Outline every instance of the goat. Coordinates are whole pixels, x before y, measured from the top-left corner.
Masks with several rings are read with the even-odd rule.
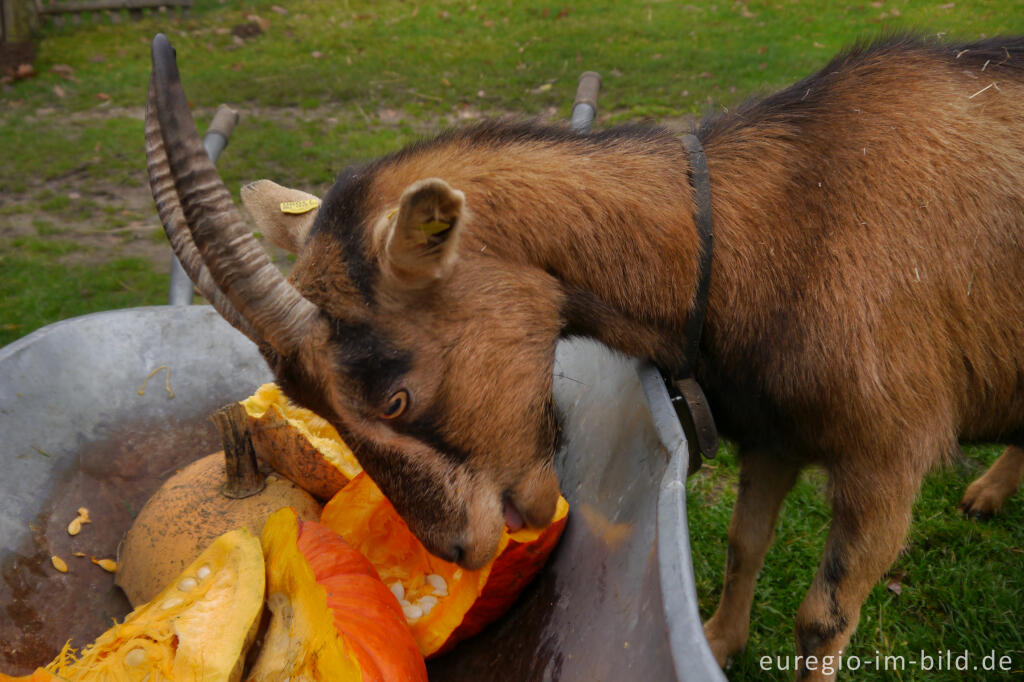
[[[780,505],[803,466],[819,465],[827,472],[833,517],[818,573],[796,616],[796,643],[802,657],[836,656],[857,627],[861,603],[901,549],[922,476],[956,450],[958,438],[996,440],[1012,446],[963,499],[966,512],[994,512],[1020,483],[1024,457],[1024,38],[1001,38],[954,46],[902,36],[852,48],[793,87],[704,121],[696,129],[710,168],[715,236],[714,264],[696,373],[722,432],[739,446],[741,471],[721,600],[704,631],[720,664],[746,643],[755,580],[770,542]],[[552,516],[559,488],[552,466],[559,426],[551,397],[553,357],[559,338],[584,335],[675,372],[683,361],[683,329],[693,307],[700,255],[687,155],[673,133],[654,127],[618,127],[584,137],[557,127],[501,121],[455,130],[342,173],[316,210],[291,216],[257,199],[265,192],[294,196],[275,185],[255,184],[242,193],[270,239],[299,254],[288,280],[275,269],[247,228],[200,146],[166,39],[156,38],[146,123],[147,159],[156,204],[175,250],[207,299],[258,346],[287,395],[331,421],[422,542],[435,554],[473,569],[490,558],[503,526],[543,526]],[[813,679],[824,673],[804,667],[798,674]]]

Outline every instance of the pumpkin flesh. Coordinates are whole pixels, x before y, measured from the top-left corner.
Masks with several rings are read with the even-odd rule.
[[[258,540],[246,530],[242,529],[222,534],[151,601],[138,607],[76,656],[68,643],[47,669],[70,682],[112,680],[161,680],[217,682],[240,680],[246,652],[253,640],[263,608],[264,586],[263,555]]]
[[[367,475],[359,474],[324,506],[321,522],[339,535],[366,557],[386,584],[409,605],[405,610],[410,629],[423,655],[429,657],[445,652],[459,641],[475,634],[506,611],[543,565],[560,538],[568,513],[568,503],[560,497],[552,523],[544,529],[523,529],[512,533],[506,528],[502,535],[495,558],[480,570],[470,571],[431,555],[412,533],[384,495]]]
[[[263,545],[266,558],[268,603],[272,616],[263,646],[249,676],[255,682],[280,682],[289,678],[345,682],[426,681],[425,665],[409,632],[397,600],[380,580],[372,566],[336,534],[318,523],[300,521],[291,509],[282,509],[271,516],[264,529]]]

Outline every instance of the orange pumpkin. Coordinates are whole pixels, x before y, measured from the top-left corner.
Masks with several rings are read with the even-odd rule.
[[[367,561],[335,533],[315,522],[300,521],[293,510],[286,508],[272,514],[265,525],[262,538],[267,572],[267,603],[272,615],[260,652],[247,679],[256,682],[280,682],[287,679],[320,680],[334,682],[426,682],[427,678],[424,661],[410,633],[398,602]]]
[[[431,555],[415,537],[387,499],[367,475],[359,474],[324,506],[321,521],[365,556],[401,603],[412,633],[423,656],[430,657],[445,652],[461,640],[474,635],[505,612],[540,569],[559,540],[567,519],[568,504],[564,498],[559,499],[553,522],[543,530],[525,529],[514,532],[504,531],[495,558],[480,570],[469,571]]]

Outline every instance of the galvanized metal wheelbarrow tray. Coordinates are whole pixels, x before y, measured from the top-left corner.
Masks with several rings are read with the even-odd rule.
[[[246,397],[271,376],[255,347],[207,306],[174,305],[103,312],[51,324],[0,350],[0,653],[0,671],[19,672],[44,662],[69,637],[82,646],[128,609],[110,576],[69,553],[74,547],[109,556],[140,503],[181,463],[219,449],[218,437],[206,417],[219,406]],[[572,508],[564,537],[545,569],[508,614],[485,631],[428,665],[431,680],[656,680],[724,680],[702,634],[693,577],[686,514],[685,476],[689,459],[687,443],[659,374],[653,366],[612,352],[598,344],[581,340],[561,343],[556,354],[554,394],[564,421],[564,444],[555,461],[563,491]],[[106,500],[92,511],[93,525],[73,539],[63,530],[77,506],[93,495]],[[54,570],[47,559],[61,553],[71,568],[65,575]]]

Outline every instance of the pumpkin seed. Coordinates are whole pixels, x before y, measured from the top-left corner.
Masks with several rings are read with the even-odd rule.
[[[197,571],[197,577],[202,580],[209,576],[211,572],[210,566],[204,564],[204,565],[200,567]]]
[[[117,564],[114,560],[105,558],[103,559],[96,559],[95,557],[91,557],[91,561],[105,570],[112,573],[117,571]]]
[[[67,533],[72,536],[76,535],[80,532],[82,527],[82,523],[80,517],[77,517],[68,524]]]
[[[415,604],[421,609],[423,615],[427,615],[438,603],[438,597],[427,595],[420,598]]]
[[[427,583],[433,588],[434,594],[440,597],[448,596],[448,588],[445,579],[440,574],[430,574],[426,576]]]
[[[140,647],[130,650],[124,657],[124,664],[128,666],[138,666],[146,662],[148,655],[145,649]]]
[[[198,583],[196,579],[191,577],[186,577],[179,582],[178,586],[178,590],[188,592],[197,587]]]
[[[405,591],[404,586],[401,582],[397,581],[388,586],[391,591],[400,602],[404,600],[405,595]]]
[[[185,601],[180,597],[171,597],[163,602],[161,606],[161,610],[169,610],[178,606],[182,604]]]
[[[402,605],[403,612],[407,621],[413,621],[418,619],[423,616],[423,612],[420,607],[412,604]]]
[[[68,573],[68,568],[66,562],[58,556],[54,555],[51,558],[51,562],[54,568],[58,571],[62,573]]]

